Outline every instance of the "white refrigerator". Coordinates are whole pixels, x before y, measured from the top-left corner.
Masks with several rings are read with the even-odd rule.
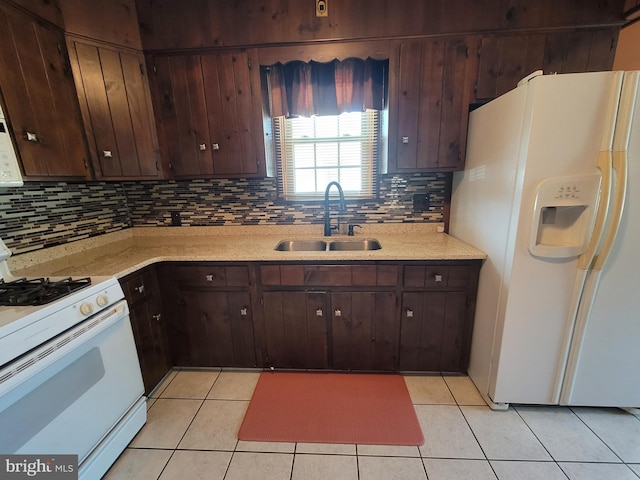
[[[484,250],[488,256],[481,270],[468,373],[489,404],[494,408],[507,408],[509,403],[640,408],[640,106],[636,107],[640,72],[605,72],[553,75],[535,73],[518,83],[518,87],[470,113],[465,171],[454,173],[449,234]]]

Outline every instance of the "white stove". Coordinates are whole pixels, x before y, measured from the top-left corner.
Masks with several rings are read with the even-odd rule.
[[[44,304],[20,304],[20,298],[11,302],[11,294],[16,291],[18,286],[25,285],[20,291],[25,290],[27,285],[40,284],[42,288],[55,282],[78,281],[74,279],[59,278],[23,279],[11,275],[7,262],[11,252],[0,238],[0,366],[22,355],[28,351],[54,337],[96,313],[111,306],[124,298],[122,288],[114,277],[94,277],[80,279],[86,284],[77,290]],[[18,304],[6,305],[10,302]],[[30,302],[28,298],[23,303]],[[43,301],[49,300],[45,297]]]
[[[115,277],[59,278],[15,278],[9,270],[7,260],[12,253],[0,239],[0,453],[44,455],[76,454],[78,459],[80,479],[101,478],[146,421],[146,405],[141,374],[126,303],[122,289]],[[0,479],[3,472],[0,464]]]

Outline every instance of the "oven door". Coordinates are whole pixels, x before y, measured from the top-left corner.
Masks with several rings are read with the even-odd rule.
[[[143,385],[126,303],[122,301],[95,315],[4,367],[0,373],[0,452],[30,454],[77,454],[80,465],[143,395]]]

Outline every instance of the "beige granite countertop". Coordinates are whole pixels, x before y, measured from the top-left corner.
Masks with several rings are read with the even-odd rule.
[[[161,261],[305,261],[386,260],[440,260],[485,259],[485,253],[447,234],[437,232],[442,229],[441,224],[364,224],[354,237],[333,234],[330,239],[322,237],[322,225],[284,226],[166,227],[137,227],[38,251],[12,256],[9,260],[9,266],[13,274],[17,276],[104,275],[122,277],[143,267]],[[381,250],[366,251],[281,252],[274,250],[274,246],[282,239],[311,239],[327,240],[375,238],[382,244]]]

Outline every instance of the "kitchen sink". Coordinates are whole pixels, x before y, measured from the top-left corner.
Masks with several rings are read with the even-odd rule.
[[[333,241],[329,243],[329,250],[338,251],[361,251],[378,250],[382,248],[380,243],[374,239],[364,239],[362,240],[339,240]]]
[[[327,246],[326,242],[322,240],[281,240],[274,248],[275,250],[280,251],[325,251]]]
[[[382,248],[380,243],[374,239],[364,239],[362,240],[334,240],[329,242],[322,240],[281,240],[274,248],[274,250],[281,251],[359,251],[378,250]]]

